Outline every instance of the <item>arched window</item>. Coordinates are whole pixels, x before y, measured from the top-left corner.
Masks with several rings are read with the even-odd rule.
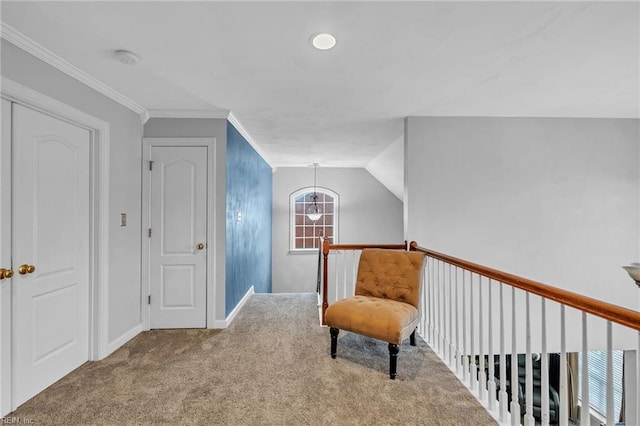
[[[290,197],[290,216],[291,220],[290,231],[290,250],[295,251],[316,251],[319,247],[319,236],[323,236],[329,239],[331,243],[337,242],[338,228],[338,194],[326,188],[319,188],[307,187],[294,192]],[[317,204],[321,216],[316,220],[312,220],[313,216],[309,217],[308,213],[314,209]]]

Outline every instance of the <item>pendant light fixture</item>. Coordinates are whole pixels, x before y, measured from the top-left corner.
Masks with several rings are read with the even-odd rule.
[[[317,202],[318,197],[317,192],[317,171],[318,163],[313,163],[314,171],[314,190],[312,198],[313,203],[308,206],[306,210],[306,214],[309,219],[314,222],[318,221],[322,216],[322,212]]]

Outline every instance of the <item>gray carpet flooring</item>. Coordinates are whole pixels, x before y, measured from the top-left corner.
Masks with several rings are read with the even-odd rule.
[[[319,425],[494,425],[494,421],[420,338],[414,348],[405,341],[400,350],[397,380],[388,379],[388,351],[386,343],[345,332],[340,332],[337,360],[329,356],[329,330],[319,326],[315,294],[253,295],[230,326],[224,330],[155,330],[142,333],[102,361],[88,362],[20,407],[9,416],[32,420],[34,424],[141,424]]]

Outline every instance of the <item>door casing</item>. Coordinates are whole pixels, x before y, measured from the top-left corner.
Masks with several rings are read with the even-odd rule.
[[[108,240],[109,230],[108,223],[109,209],[110,127],[108,123],[7,78],[2,76],[1,94],[3,109],[6,105],[5,101],[14,102],[69,122],[89,130],[91,134],[90,159],[90,173],[91,177],[90,190],[90,234],[89,315],[89,360],[102,359],[119,346],[108,342],[108,306],[107,291],[109,256]],[[6,279],[1,281],[0,292],[0,341],[4,342],[0,358],[0,408],[1,417],[17,408],[12,393],[11,381],[13,365],[11,343],[14,330],[12,307],[12,293],[13,279]],[[10,236],[11,230],[10,210],[11,204],[4,200],[11,200],[10,168],[11,164],[11,136],[4,128],[0,145],[2,164],[0,168],[2,186],[0,190],[1,205],[3,210],[0,216],[0,234]],[[10,255],[4,246],[0,252],[4,268]],[[10,265],[15,269],[18,265]]]
[[[151,312],[147,297],[150,293],[150,240],[148,236],[148,230],[151,226],[150,205],[150,172],[148,166],[151,156],[152,146],[202,146],[207,147],[208,178],[207,187],[207,209],[208,213],[207,222],[207,266],[206,291],[207,297],[206,312],[206,328],[218,328],[222,325],[215,322],[216,299],[215,278],[216,272],[214,268],[218,267],[215,260],[217,256],[216,231],[215,197],[216,153],[216,138],[182,137],[171,137],[167,138],[149,137],[143,139],[142,210],[142,230],[141,234],[142,250],[142,285],[143,293],[141,299],[141,312],[143,312],[143,326],[145,330],[150,330],[150,316]]]

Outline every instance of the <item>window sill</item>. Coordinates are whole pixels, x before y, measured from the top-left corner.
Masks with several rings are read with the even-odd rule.
[[[293,255],[318,255],[318,249],[310,249],[308,250],[290,250],[289,249],[288,254]]]

